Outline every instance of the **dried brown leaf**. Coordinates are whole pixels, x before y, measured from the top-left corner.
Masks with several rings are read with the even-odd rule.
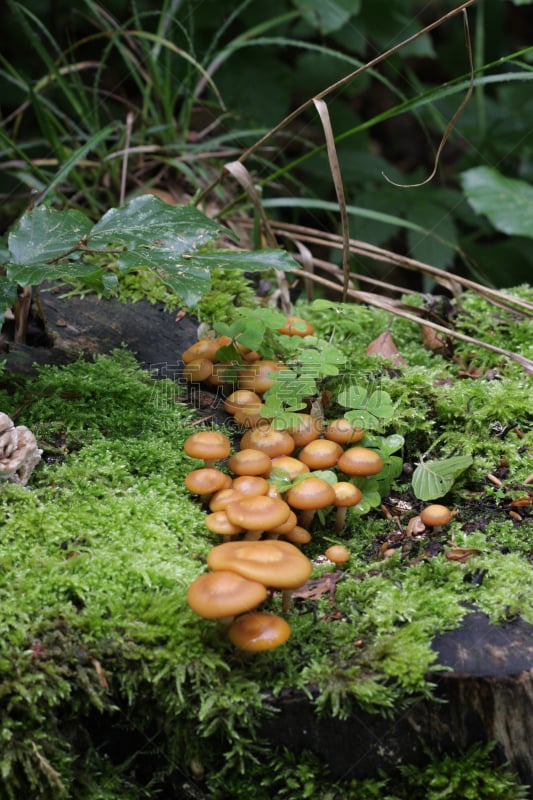
[[[404,365],[407,363],[400,354],[391,334],[389,330],[386,330],[369,343],[366,349],[366,355],[379,355],[392,361],[397,366]]]

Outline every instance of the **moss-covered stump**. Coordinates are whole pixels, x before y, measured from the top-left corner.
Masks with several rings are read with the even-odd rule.
[[[433,642],[439,665],[448,671],[427,676],[435,685],[434,698],[417,700],[391,718],[370,713],[355,705],[346,719],[316,716],[315,705],[308,693],[283,691],[278,699],[270,698],[280,713],[263,724],[262,733],[275,743],[299,751],[308,750],[321,755],[337,780],[361,779],[384,772],[393,773],[399,764],[426,764],[429,752],[444,754],[464,752],[479,742],[498,742],[493,756],[501,763],[509,764],[526,785],[533,786],[533,626],[518,618],[500,625],[490,625],[486,615],[474,612],[466,615],[457,629],[438,635]]]
[[[385,503],[396,512],[388,519],[378,505],[363,515],[351,512],[342,535],[317,518],[307,553],[314,561],[313,581],[297,592],[288,617],[293,632],[284,647],[246,659],[229,643],[217,623],[196,617],[186,603],[187,586],[206,569],[206,557],[215,540],[205,527],[203,508],[184,489],[185,474],[199,463],[182,455],[184,438],[200,427],[176,380],[154,380],[127,351],[37,371],[30,377],[2,375],[0,410],[34,432],[43,455],[26,487],[4,483],[0,494],[3,522],[0,538],[0,798],[96,800],[272,798],[338,800],[438,800],[452,786],[454,799],[517,800],[526,796],[533,758],[529,728],[530,628],[533,624],[532,506],[510,504],[529,495],[532,445],[531,379],[513,365],[480,360],[482,378],[458,376],[464,366],[421,351],[411,332],[400,326],[398,338],[409,364],[400,371],[359,352],[360,368],[378,379],[395,403],[393,429],[406,437],[405,469]],[[398,532],[421,507],[411,490],[408,467],[432,446],[440,455],[463,451],[467,442],[473,465],[443,500],[457,511],[446,532],[401,537]],[[389,316],[362,308],[339,320],[337,335],[347,352],[378,335]],[[504,328],[511,347],[531,356],[530,326],[513,320]],[[339,538],[351,552],[349,564],[337,570],[317,558]],[[469,304],[469,324],[478,326],[486,311],[476,308],[477,299]],[[282,598],[275,592],[266,607],[281,613]],[[330,331],[331,322],[322,311],[314,322]],[[514,772],[497,765],[509,760]]]

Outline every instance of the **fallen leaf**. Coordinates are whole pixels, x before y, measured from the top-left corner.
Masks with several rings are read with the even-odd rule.
[[[436,351],[444,349],[444,341],[440,335],[432,328],[423,324],[421,327],[423,344],[424,348],[431,351]]]
[[[366,352],[367,355],[379,355],[392,361],[397,366],[406,364],[405,359],[401,356],[389,330],[386,330],[367,345]]]

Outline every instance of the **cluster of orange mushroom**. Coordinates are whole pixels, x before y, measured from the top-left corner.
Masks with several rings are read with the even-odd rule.
[[[343,418],[327,422],[307,413],[298,414],[294,426],[280,430],[261,414],[263,406],[262,396],[273,383],[272,374],[285,368],[282,363],[267,359],[223,337],[216,340],[202,339],[182,354],[185,380],[203,381],[226,390],[224,408],[244,431],[239,448],[232,453],[231,440],[219,430],[202,431],[192,435],[185,441],[185,451],[190,457],[203,460],[204,466],[191,471],[185,481],[186,489],[201,498],[206,510],[205,524],[210,531],[224,540],[208,554],[207,565],[210,571],[194,581],[188,592],[188,603],[198,615],[224,621],[230,641],[243,650],[262,650],[281,645],[291,633],[284,618],[255,609],[268,597],[268,591],[282,591],[282,612],[289,609],[291,591],[305,583],[312,571],[312,563],[299,548],[311,540],[309,529],[316,510],[335,509],[334,529],[339,532],[344,527],[347,508],[360,502],[363,493],[349,478],[378,474],[384,463],[377,452],[355,444],[365,435]],[[289,317],[279,332],[289,336],[306,336],[313,332],[312,325],[297,317]],[[242,364],[217,362],[217,353],[230,343],[236,348]],[[341,545],[328,549],[334,564],[346,561],[350,554]],[[334,469],[343,474],[343,479],[332,483],[320,476],[320,471]],[[269,477],[283,475],[287,489]],[[215,466],[221,459],[227,464],[223,471]]]

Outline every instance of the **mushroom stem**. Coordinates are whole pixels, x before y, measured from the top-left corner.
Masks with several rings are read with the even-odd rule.
[[[291,589],[283,589],[282,592],[282,612],[287,614],[290,610],[292,602],[292,598],[293,590]]]
[[[312,509],[305,509],[301,510],[299,517],[299,525],[308,530],[314,518],[317,509],[310,508]]]
[[[347,507],[337,507],[334,526],[334,531],[339,532],[343,530],[346,521]]]

